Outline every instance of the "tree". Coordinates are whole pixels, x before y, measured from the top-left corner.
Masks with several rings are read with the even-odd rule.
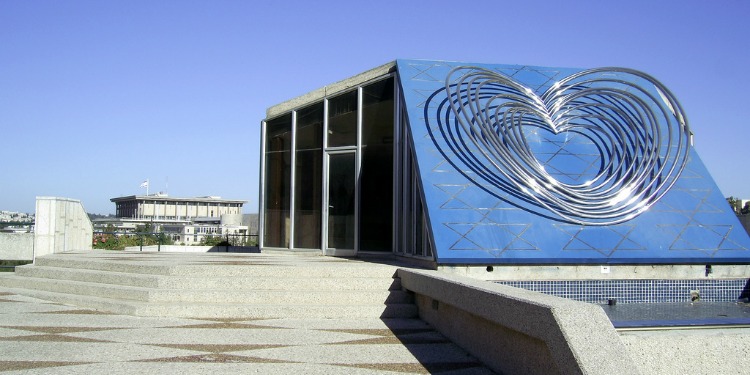
[[[735,197],[731,196],[727,198],[726,199],[731,208],[736,214],[740,214],[741,204],[741,200]]]
[[[140,246],[163,245],[170,245],[174,244],[173,239],[164,233],[155,233],[152,224],[149,223],[137,226],[134,234],[116,234],[113,226],[108,225],[104,232],[94,234],[92,247],[96,249],[122,250],[126,247]]]

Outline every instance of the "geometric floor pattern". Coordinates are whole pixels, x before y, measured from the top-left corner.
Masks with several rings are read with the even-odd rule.
[[[190,319],[117,315],[53,303],[4,291],[0,287],[0,374],[89,374],[178,373],[184,375],[201,373],[248,374],[493,374],[490,370],[419,319],[258,319],[244,320],[222,319]]]

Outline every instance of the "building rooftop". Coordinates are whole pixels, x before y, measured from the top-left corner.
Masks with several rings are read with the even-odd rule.
[[[109,199],[112,202],[118,202],[136,200],[166,201],[191,202],[214,202],[235,203],[239,203],[243,204],[248,202],[246,200],[224,199],[218,196],[187,197],[171,197],[165,194],[155,194],[151,195],[136,195],[117,197]]]

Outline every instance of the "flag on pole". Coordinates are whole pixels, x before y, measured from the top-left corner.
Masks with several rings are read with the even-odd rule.
[[[148,197],[149,193],[149,181],[147,178],[145,181],[140,184],[141,189],[142,188],[146,188],[146,194]]]

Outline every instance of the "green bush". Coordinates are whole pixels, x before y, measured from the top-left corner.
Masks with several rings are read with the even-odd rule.
[[[126,247],[158,245],[171,245],[175,242],[171,238],[163,233],[148,233],[126,234],[117,235],[110,233],[96,233],[94,235],[92,247],[95,249],[122,250]]]

